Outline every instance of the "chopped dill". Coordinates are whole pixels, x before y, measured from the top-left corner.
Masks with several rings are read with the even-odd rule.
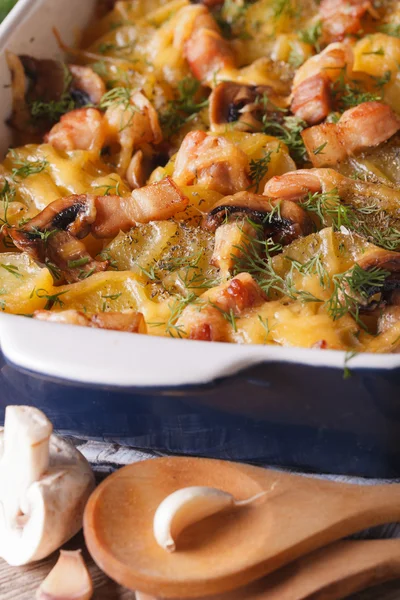
[[[177,91],[178,97],[174,100],[169,101],[166,109],[160,113],[160,120],[165,137],[169,137],[176,133],[187,123],[193,120],[198,112],[209,105],[208,99],[196,100],[196,95],[199,91],[202,85],[195,78],[188,76],[183,79],[179,82]]]
[[[19,179],[24,179],[32,175],[38,174],[42,172],[47,169],[49,163],[46,159],[28,160],[30,159],[24,160],[19,158],[17,154],[14,150],[10,150],[15,167],[12,170],[12,176],[14,180]]]
[[[61,309],[64,305],[64,302],[59,298],[67,292],[65,291],[53,294],[49,294],[45,289],[41,288],[36,291],[36,296],[41,299],[46,299],[47,301],[44,310],[48,310],[55,307],[59,306]]]
[[[30,107],[31,115],[33,119],[38,119],[45,118],[52,123],[55,123],[59,121],[60,117],[76,108],[76,102],[69,91],[72,81],[72,76],[67,66],[63,63],[64,73],[64,89],[59,99],[46,102],[39,100],[33,101]]]
[[[1,263],[0,262],[0,266],[8,272],[15,277],[20,279],[24,277],[22,273],[19,272],[19,268],[17,267],[18,266]]]
[[[265,114],[262,120],[263,132],[267,134],[275,137],[286,144],[293,159],[298,163],[304,161],[306,155],[306,151],[303,140],[300,133],[308,126],[304,121],[294,116],[284,116],[281,124],[276,119],[270,118],[268,114]]]
[[[379,30],[383,33],[387,34],[387,35],[400,38],[400,24],[391,23],[387,23],[380,26]]]
[[[252,159],[250,162],[250,173],[249,173],[252,184],[251,188],[255,188],[255,192],[258,193],[260,185],[263,180],[268,172],[269,164],[271,162],[272,150],[264,152],[264,156],[259,159]]]
[[[349,352],[346,352],[345,357],[344,366],[343,379],[347,380],[348,379],[352,377],[352,373],[350,369],[348,367],[348,362],[358,354],[357,352],[353,351]]]
[[[334,287],[333,292],[330,298],[327,302],[327,310],[329,315],[334,321],[350,313],[355,320],[365,330],[365,326],[360,319],[359,315],[360,305],[360,301],[365,303],[372,294],[380,291],[390,273],[383,269],[377,267],[367,270],[362,269],[357,263],[353,267],[343,273],[337,274],[332,277],[332,282]]]
[[[69,260],[67,263],[68,268],[72,268],[70,269],[81,267],[87,265],[90,261],[91,259],[88,257],[82,257],[82,258],[75,260]]]
[[[308,44],[314,46],[318,53],[321,49],[319,41],[322,35],[322,22],[323,21],[319,20],[308,28],[299,32],[298,35],[301,41]]]

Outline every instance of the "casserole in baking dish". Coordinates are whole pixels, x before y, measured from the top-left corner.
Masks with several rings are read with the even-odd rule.
[[[2,401],[34,402],[57,413],[61,429],[171,450],[374,474],[397,472],[397,450],[385,430],[395,427],[398,391],[397,222],[398,202],[396,73],[389,69],[396,56],[398,39],[374,6],[361,2],[333,19],[326,0],[313,18],[293,12],[290,2],[227,3],[209,8],[185,3],[117,3],[115,10],[87,31],[83,51],[71,50],[77,32],[93,18],[95,3],[64,9],[58,2],[22,2],[3,27],[1,81],[10,83],[4,50],[13,75],[13,85],[4,89],[3,118],[9,117],[19,143],[46,142],[9,151],[3,167],[3,238],[11,245],[3,255],[3,312],[33,314],[36,319],[0,314],[0,338],[6,361]],[[60,45],[69,49],[78,65],[63,71],[39,60],[57,58]],[[358,32],[360,22],[373,34],[349,41],[336,41]],[[59,91],[46,87],[47,97],[37,95],[42,76]],[[10,129],[3,125],[4,152],[11,143]],[[301,35],[287,33],[294,21],[301,25]],[[56,320],[85,325],[81,328],[45,322]],[[274,23],[275,35],[268,35],[268,23]],[[129,334],[99,328],[132,330]]]

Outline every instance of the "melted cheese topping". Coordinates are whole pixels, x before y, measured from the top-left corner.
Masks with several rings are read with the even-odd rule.
[[[355,304],[347,299],[342,274],[352,270],[358,261],[377,251],[376,238],[367,240],[348,231],[348,223],[325,215],[320,221],[316,207],[309,212],[317,231],[277,251],[266,252],[266,239],[246,240],[243,248],[236,248],[232,273],[250,272],[266,294],[261,301],[238,309],[215,307],[210,298],[226,292],[230,283],[213,259],[215,236],[201,226],[212,207],[222,199],[218,172],[202,179],[201,170],[180,190],[188,199],[188,206],[169,220],[152,222],[120,233],[113,239],[97,240],[90,235],[83,240],[90,255],[109,259],[111,268],[74,283],[58,286],[47,267],[12,249],[5,236],[0,261],[0,307],[4,312],[32,314],[37,309],[65,310],[73,309],[87,313],[134,310],[144,313],[148,334],[193,338],[183,325],[187,305],[203,317],[210,306],[225,318],[220,339],[230,342],[325,348],[356,351],[391,352],[399,348],[400,324],[396,322],[389,330],[378,334],[378,316],[367,315],[364,323]],[[177,153],[187,132],[211,130],[207,105],[208,87],[214,88],[222,81],[270,87],[271,95],[279,99],[270,125],[264,121],[260,131],[238,131],[229,119],[218,133],[245,161],[248,190],[261,193],[269,180],[304,166],[295,149],[302,151],[299,124],[289,112],[293,78],[296,69],[330,42],[324,36],[318,2],[285,0],[227,0],[211,12],[217,28],[221,29],[236,64],[219,69],[205,86],[193,82],[190,62],[187,58],[187,44],[198,15],[205,11],[186,0],[140,0],[116,3],[114,10],[92,24],[84,34],[80,50],[73,51],[77,62],[88,63],[110,88],[140,90],[156,109],[164,134],[164,143],[155,148],[150,141],[136,146],[155,164],[159,156],[168,154],[149,175],[148,184],[175,176]],[[120,196],[129,199],[131,192],[126,173],[121,171],[118,155],[127,123],[101,153],[95,150],[60,151],[48,143],[22,145],[7,154],[0,171],[3,186],[0,217],[7,227],[21,227],[55,200],[69,195]],[[351,86],[366,85],[365,93],[376,96],[400,114],[400,35],[400,13],[390,1],[383,7],[374,7],[365,17],[364,32],[346,37],[354,57]],[[394,166],[398,151],[396,140],[383,148],[362,153],[337,168],[344,173],[382,185],[378,201],[385,202],[385,212],[399,219],[398,168]],[[345,193],[345,202],[364,202],[369,193],[358,183]],[[332,175],[333,185],[326,184],[322,194],[336,192],[337,174]],[[255,99],[255,105],[268,101],[267,96]],[[235,240],[243,239],[237,230]]]

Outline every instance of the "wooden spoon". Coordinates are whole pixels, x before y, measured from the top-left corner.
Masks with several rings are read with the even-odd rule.
[[[204,596],[234,590],[266,575],[316,549],[368,527],[400,520],[400,485],[360,486],[283,473],[242,464],[215,460],[184,457],[168,457],[140,462],[123,468],[106,479],[92,494],[86,508],[84,518],[84,533],[88,548],[98,566],[117,582],[131,589],[172,598]],[[178,489],[194,485],[209,486],[229,492],[238,500],[246,499],[264,490],[269,492],[264,499],[251,506],[238,508],[214,515],[188,528],[178,539],[177,552],[170,554],[156,544],[153,533],[153,518],[158,505],[170,494]]]
[[[327,547],[315,551],[264,578],[239,589],[227,593],[204,597],[200,600],[338,600],[372,586],[400,577],[400,540],[372,540],[368,541],[344,541],[336,542]],[[136,592],[136,600],[162,600],[158,597]]]

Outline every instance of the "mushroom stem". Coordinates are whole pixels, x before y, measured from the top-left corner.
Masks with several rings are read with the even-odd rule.
[[[194,486],[180,489],[169,495],[159,506],[155,514],[153,525],[154,536],[158,544],[167,551],[172,552],[176,550],[175,538],[187,527],[207,517],[231,507],[242,507],[250,504],[267,494],[266,490],[248,499],[237,501],[231,494],[215,488],[198,486]]]
[[[39,588],[36,594],[36,600],[89,600],[93,594],[93,586],[91,578],[83,558],[81,554],[81,550],[71,551],[67,551],[61,550],[59,558],[56,564],[42,583]]]
[[[4,449],[1,466],[0,477],[7,480],[7,492],[2,499],[3,508],[6,519],[17,524],[21,513],[21,505],[26,491],[31,484],[40,479],[49,467],[49,441],[53,428],[51,423],[42,412],[34,408],[22,406],[7,406],[5,414],[4,441]]]

